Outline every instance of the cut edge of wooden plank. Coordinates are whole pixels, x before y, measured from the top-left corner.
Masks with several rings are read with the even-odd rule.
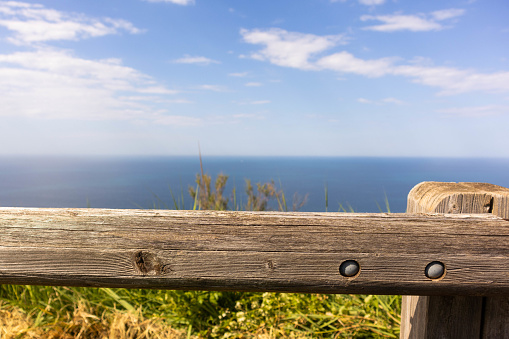
[[[509,219],[509,188],[502,187],[497,185],[485,183],[461,182],[437,182],[430,181],[417,184],[409,193],[407,203],[407,213],[424,213],[428,212],[447,213],[491,213],[505,219]]]

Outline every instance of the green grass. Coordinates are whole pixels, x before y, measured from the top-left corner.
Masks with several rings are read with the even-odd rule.
[[[83,326],[76,326],[76,314],[90,314],[88,321],[89,328],[94,323],[108,323],[118,312],[134,314],[140,319],[156,319],[170,327],[199,337],[219,337],[240,338],[249,337],[253,334],[270,334],[274,337],[289,337],[294,336],[310,338],[397,338],[399,334],[399,319],[401,299],[397,296],[334,295],[274,293],[221,292],[185,291],[167,291],[132,289],[84,288],[3,285],[0,289],[0,299],[4,309],[15,307],[21,310],[32,319],[32,328],[39,328],[49,333],[57,329],[62,333],[75,334],[82,330]]]

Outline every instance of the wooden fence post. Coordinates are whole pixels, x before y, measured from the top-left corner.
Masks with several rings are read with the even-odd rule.
[[[441,296],[403,296],[402,306],[401,339],[442,338],[480,338],[484,339],[495,338],[509,338],[509,297],[489,297]],[[505,219],[509,219],[509,189],[491,184],[477,183],[457,183],[423,182],[414,187],[408,195],[407,213],[428,213],[432,212],[441,213],[492,213]]]

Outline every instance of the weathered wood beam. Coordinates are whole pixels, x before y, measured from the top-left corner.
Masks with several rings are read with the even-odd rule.
[[[408,296],[403,296],[402,306],[401,339],[470,338],[509,338],[509,296],[482,297],[468,296]],[[462,183],[424,182],[415,186],[408,195],[407,213],[490,213],[508,219],[509,215],[509,189],[495,185],[484,183]],[[479,237],[477,242],[482,243],[485,238]],[[494,229],[494,233],[499,231]]]
[[[27,284],[140,288],[266,291],[328,293],[446,295],[509,295],[509,221],[492,215],[297,213],[134,210],[0,208],[0,284]],[[434,260],[443,263],[446,271],[443,277],[435,279],[427,278],[425,267]],[[355,260],[360,266],[360,272],[350,277],[340,275],[340,265],[346,260]]]

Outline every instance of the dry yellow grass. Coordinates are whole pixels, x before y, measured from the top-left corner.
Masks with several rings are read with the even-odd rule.
[[[97,339],[164,339],[199,338],[195,336],[188,336],[185,331],[173,329],[162,319],[143,319],[139,313],[129,313],[118,311],[109,314],[107,318],[91,314],[81,305],[75,309],[72,318],[64,319],[52,324],[40,325],[35,325],[36,319],[15,306],[6,308],[0,303],[0,339],[34,338],[49,339],[72,339],[76,338]],[[265,328],[261,328],[253,333],[231,333],[230,338],[244,338],[271,339],[278,337],[296,339],[307,338],[306,334],[296,333],[281,336],[280,332]]]
[[[8,310],[4,309],[0,309],[0,338],[5,339],[16,338],[22,336],[29,338],[35,338],[39,337],[40,331],[36,330],[31,330],[32,325],[33,321],[24,313],[20,309],[11,309]]]
[[[75,338],[120,339],[137,339],[154,338],[154,339],[165,338],[174,339],[187,337],[185,331],[173,329],[162,319],[145,319],[138,313],[135,314],[117,311],[109,314],[107,318],[91,314],[81,305],[76,308],[72,317],[68,319],[64,318],[52,324],[39,325],[35,325],[35,319],[18,308],[12,307],[5,309],[0,303],[0,339],[28,338],[68,339]]]

